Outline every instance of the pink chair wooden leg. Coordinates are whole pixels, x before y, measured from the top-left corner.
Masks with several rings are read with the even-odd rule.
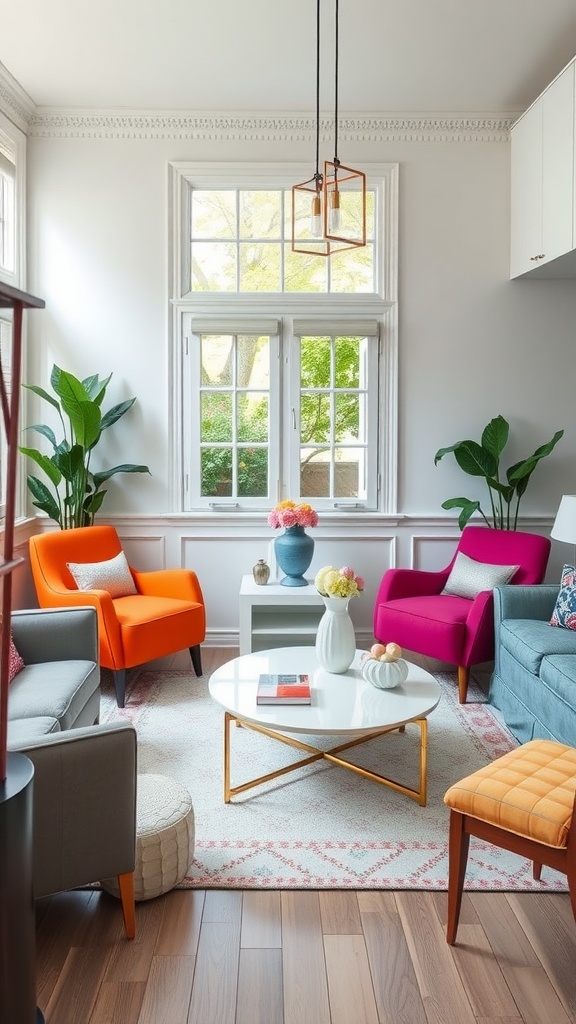
[[[469,683],[470,668],[458,665],[458,670],[459,703],[464,704],[467,700],[467,695]]]

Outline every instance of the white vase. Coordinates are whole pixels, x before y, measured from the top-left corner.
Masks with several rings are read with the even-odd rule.
[[[325,611],[319,623],[317,632],[315,649],[318,662],[321,667],[330,672],[337,673],[343,673],[347,671],[354,659],[356,648],[354,628],[348,612],[349,598],[331,597],[323,597]]]

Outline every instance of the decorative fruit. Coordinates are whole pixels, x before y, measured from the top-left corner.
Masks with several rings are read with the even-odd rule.
[[[370,650],[370,654],[375,658],[379,658],[386,653],[386,646],[380,643],[375,643]]]
[[[386,654],[390,655],[392,658],[399,659],[402,655],[402,648],[398,644],[391,642],[386,645]]]

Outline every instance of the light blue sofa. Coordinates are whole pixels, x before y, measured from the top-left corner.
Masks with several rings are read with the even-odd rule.
[[[494,589],[495,635],[495,664],[489,687],[489,700],[501,713],[510,731],[522,743],[535,738],[545,738],[576,746],[576,631],[550,626],[549,622],[559,590],[559,586],[546,584],[537,586],[501,586]]]

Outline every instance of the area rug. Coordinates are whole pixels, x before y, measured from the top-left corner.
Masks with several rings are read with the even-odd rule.
[[[170,775],[184,783],[192,795],[195,815],[195,856],[181,887],[256,889],[395,889],[446,890],[447,884],[448,811],[442,800],[446,789],[454,782],[516,746],[516,742],[472,681],[467,705],[458,705],[456,676],[446,672],[436,676],[443,692],[440,703],[428,718],[428,798],[426,808],[395,791],[322,760],[236,797],[227,806],[223,799],[223,710],[208,697],[208,676],[197,679],[190,671],[169,671],[141,671],[129,684],[125,709],[117,709],[110,680],[104,678],[101,722],[124,720],[134,725],[138,735],[138,771]],[[565,877],[545,867],[542,882],[533,882],[530,862],[472,838],[465,888],[488,891],[566,891]],[[349,752],[349,759],[413,787],[417,784],[419,729],[408,725],[405,732],[383,736]],[[232,786],[298,759],[298,752],[251,730],[233,727],[231,744]]]

